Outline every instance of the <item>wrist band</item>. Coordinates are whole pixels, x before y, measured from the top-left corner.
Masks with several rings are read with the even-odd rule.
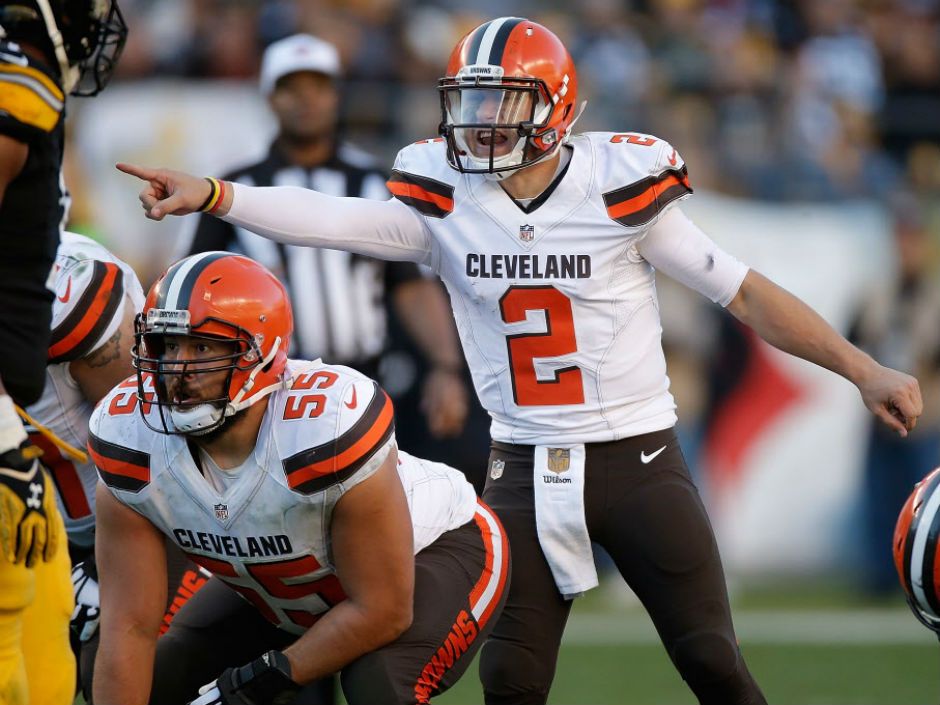
[[[220,199],[221,185],[219,181],[212,177],[204,177],[210,186],[210,193],[206,200],[198,209],[201,212],[210,212],[217,204]]]
[[[217,181],[219,193],[217,198],[213,204],[209,208],[206,212],[212,215],[220,207],[225,197],[225,181]]]

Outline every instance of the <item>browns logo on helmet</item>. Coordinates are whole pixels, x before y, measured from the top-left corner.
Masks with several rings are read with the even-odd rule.
[[[574,63],[560,39],[540,24],[519,17],[501,17],[478,26],[459,41],[450,58],[445,77],[439,80],[442,120],[440,131],[448,145],[448,164],[462,172],[492,174],[497,179],[549,157],[566,141],[576,117],[577,79]]]
[[[132,359],[138,378],[138,397],[143,418],[150,428],[165,433],[204,434],[221,427],[228,418],[262,399],[282,386],[293,325],[291,305],[284,287],[274,275],[260,264],[246,257],[218,251],[202,253],[185,258],[172,265],[155,283],[148,294],[143,310],[137,317]],[[228,371],[223,396],[185,403],[175,399],[170,390],[183,376]],[[181,336],[232,343],[230,352],[210,359],[189,359],[166,355],[166,339],[170,336]],[[160,426],[151,423],[146,410],[152,404],[159,408]],[[155,392],[148,392],[151,381]]]
[[[940,466],[930,473],[917,484],[901,511],[895,529],[893,547],[895,565],[908,602],[916,617],[926,626],[940,635]]]

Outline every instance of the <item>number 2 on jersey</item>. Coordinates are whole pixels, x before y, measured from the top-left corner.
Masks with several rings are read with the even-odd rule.
[[[582,404],[584,400],[582,372],[576,365],[555,370],[553,379],[539,380],[536,375],[534,359],[556,357],[576,353],[577,349],[571,302],[562,292],[552,286],[512,286],[500,298],[500,308],[503,322],[511,324],[526,321],[528,311],[545,311],[546,332],[507,335],[507,344],[515,404],[522,406],[565,405]]]

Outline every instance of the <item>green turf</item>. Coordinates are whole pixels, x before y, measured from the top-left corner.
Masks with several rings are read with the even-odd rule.
[[[747,661],[771,705],[938,705],[940,701],[940,645],[930,632],[918,624],[898,595],[877,601],[861,597],[842,586],[804,581],[732,592],[736,628]],[[577,601],[569,622],[549,703],[553,705],[695,705],[696,701],[673,669],[643,609],[620,592],[596,590]],[[483,705],[475,662],[455,688],[434,700],[437,705]]]
[[[769,702],[782,705],[936,705],[940,700],[940,649],[931,645],[872,646],[820,645],[763,645],[747,648],[745,655]],[[567,646],[562,649],[558,672],[549,701],[553,705],[694,705],[696,701],[676,674],[660,646],[652,645],[628,645],[624,646]],[[482,697],[474,666],[451,691],[433,700],[439,705],[481,705]]]

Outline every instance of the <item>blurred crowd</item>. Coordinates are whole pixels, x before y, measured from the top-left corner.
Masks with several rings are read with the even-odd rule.
[[[300,30],[327,38],[340,48],[347,76],[346,124],[352,135],[389,159],[401,143],[434,133],[438,120],[435,84],[458,37],[484,19],[509,13],[534,17],[560,34],[574,54],[584,97],[590,102],[579,129],[612,129],[657,133],[677,145],[689,164],[694,185],[727,193],[772,200],[824,200],[879,197],[903,188],[929,198],[940,193],[940,0],[584,0],[576,13],[562,1],[435,0],[128,0],[123,3],[132,35],[118,73],[125,80],[172,76],[212,79],[250,79],[256,76],[261,51],[270,42]]]

